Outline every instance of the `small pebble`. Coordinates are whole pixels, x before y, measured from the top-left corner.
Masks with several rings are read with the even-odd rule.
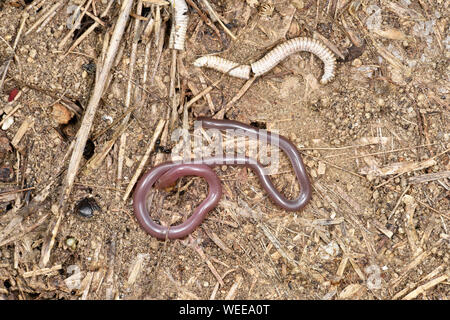
[[[358,59],[353,60],[352,65],[355,67],[360,67],[362,66],[362,62],[361,60],[357,58]]]
[[[133,166],[134,165],[134,161],[130,158],[127,157],[125,160],[125,165],[129,168]]]
[[[292,0],[291,2],[294,7],[299,10],[302,10],[304,8],[304,4],[303,0]]]
[[[374,191],[372,195],[372,197],[375,201],[376,200],[379,198],[379,192],[378,191]]]
[[[14,122],[14,117],[10,116],[12,117],[7,118],[3,124],[2,125],[1,129],[5,131],[9,129],[12,125]]]
[[[324,260],[328,260],[338,255],[340,251],[339,246],[335,240],[332,241],[326,245],[321,245],[320,248],[320,258]]]
[[[385,100],[381,98],[378,98],[377,100],[377,104],[382,107],[383,106],[385,105]]]
[[[417,96],[417,100],[420,102],[423,102],[425,99],[426,98],[424,94],[420,93],[422,94],[420,94]]]
[[[317,173],[320,175],[324,175],[326,170],[326,166],[325,163],[321,162],[319,162],[318,169],[317,168]]]
[[[75,238],[71,237],[70,237],[66,239],[66,245],[73,250],[75,250],[77,245],[77,242]]]
[[[59,124],[66,124],[70,121],[73,116],[73,113],[60,103],[57,103],[53,105],[52,112],[52,116],[55,121]]]
[[[35,58],[37,54],[37,50],[33,48],[33,49],[30,50],[29,55],[30,58],[33,59]]]

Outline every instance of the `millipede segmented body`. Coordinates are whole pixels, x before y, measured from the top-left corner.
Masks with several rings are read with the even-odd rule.
[[[257,77],[267,72],[291,54],[301,51],[311,52],[320,58],[324,64],[324,72],[320,82],[323,84],[329,82],[334,76],[336,60],[332,52],[327,47],[316,40],[311,38],[294,38],[283,43],[277,46],[263,57],[259,60],[251,64],[252,71]]]
[[[195,66],[200,67],[206,67],[214,69],[223,73],[226,73],[232,76],[237,77],[243,79],[249,79],[250,75],[250,69],[251,69],[249,65],[241,65],[237,63],[215,56],[205,56],[197,59],[194,63]]]
[[[256,76],[260,76],[266,73],[283,60],[290,55],[297,52],[304,51],[311,52],[320,58],[324,64],[324,72],[320,81],[323,85],[334,79],[335,73],[336,59],[331,50],[317,40],[310,38],[300,37],[302,38],[297,38],[291,39],[277,46],[262,58],[249,66],[245,65],[240,65],[234,62],[224,59],[212,56],[202,57],[198,59],[194,62],[194,65],[202,67],[202,66],[209,67],[214,69],[240,78],[247,79],[250,77],[246,73],[236,72],[239,75],[236,75],[231,72],[225,72],[232,66],[239,66],[237,69],[247,70],[250,66],[252,73]],[[242,77],[241,75],[246,75],[246,77]]]
[[[171,5],[173,9],[174,21],[173,28],[170,35],[169,43],[169,47],[178,50],[184,50],[184,45],[186,36],[188,21],[188,14],[187,16],[188,7],[185,0],[170,0]]]

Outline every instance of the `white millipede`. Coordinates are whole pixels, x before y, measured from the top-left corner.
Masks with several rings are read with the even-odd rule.
[[[215,56],[205,56],[197,59],[194,63],[195,66],[200,67],[205,67],[214,69],[223,73],[226,73],[232,76],[237,77],[243,79],[249,79],[250,75],[250,69],[251,69],[250,65],[240,65],[237,63]]]
[[[174,19],[173,27],[171,31],[169,42],[169,47],[178,50],[184,50],[184,45],[186,36],[188,21],[188,14],[187,16],[188,7],[185,0],[170,0],[170,3],[173,9]]]
[[[263,57],[259,60],[249,65],[242,65],[228,60],[213,56],[205,56],[197,59],[193,64],[198,67],[208,67],[239,78],[249,79],[250,75],[250,69],[256,77],[266,73],[291,54],[301,51],[305,51],[313,53],[323,61],[324,65],[324,72],[320,81],[323,85],[329,82],[334,78],[335,74],[336,59],[331,50],[317,40],[310,38],[301,37],[289,40],[277,46]]]

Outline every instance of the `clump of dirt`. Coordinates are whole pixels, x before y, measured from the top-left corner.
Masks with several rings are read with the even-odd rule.
[[[71,30],[68,22],[76,12],[67,9],[86,2],[72,0],[54,8],[58,1],[44,0],[22,5],[22,1],[7,1],[0,9],[0,75],[6,74],[1,93],[0,122],[12,122],[0,132],[0,299],[444,299],[448,298],[449,256],[449,112],[448,103],[449,45],[448,4],[444,1],[280,1],[209,1],[226,27],[236,36],[235,41],[218,22],[211,22],[206,7],[195,1],[202,15],[191,7],[185,51],[174,55],[168,45],[172,19],[169,6],[145,7],[139,16],[135,5],[89,135],[91,141],[62,214],[58,210],[73,146],[105,52],[105,42],[111,35],[121,6],[114,3],[104,15],[110,1],[95,1],[87,8],[89,19],[61,44]],[[169,120],[146,164],[146,169],[169,159],[175,143],[170,136],[186,117],[190,126],[199,115],[214,116],[222,112],[224,117],[276,131],[293,141],[301,152],[314,190],[310,203],[300,212],[286,212],[271,202],[251,170],[227,165],[217,169],[225,193],[220,202],[195,232],[183,240],[159,241],[145,233],[135,219],[131,199],[122,199],[148,147],[160,118]],[[339,57],[334,81],[321,86],[322,62],[310,53],[303,52],[291,55],[265,75],[257,78],[245,91],[246,81],[191,65],[197,57],[212,53],[239,63],[252,63],[284,40],[300,36],[318,38]],[[200,178],[184,177],[172,189],[156,191],[152,196],[152,217],[161,224],[176,224],[186,219],[207,194],[207,184]],[[299,191],[290,163],[283,155],[277,173],[272,176],[277,187],[292,199]],[[139,31],[153,18],[156,23],[148,39],[139,32],[134,73],[129,75],[136,18],[140,23]],[[127,94],[131,94],[131,114],[123,135],[120,124],[127,113]],[[210,92],[185,110],[185,105],[210,85]],[[83,201],[96,205],[83,215],[77,205]],[[90,160],[104,153],[98,168],[87,167]],[[24,20],[23,28],[15,50],[13,45]],[[19,94],[9,102],[12,89],[19,89]],[[236,102],[229,104],[237,95],[242,95]]]

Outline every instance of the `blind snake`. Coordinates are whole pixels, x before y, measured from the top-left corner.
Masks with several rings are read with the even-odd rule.
[[[202,127],[207,129],[230,130],[242,135],[249,134],[266,141],[271,141],[278,138],[279,148],[285,152],[292,165],[300,187],[300,194],[295,200],[288,199],[278,191],[265,171],[263,165],[254,158],[243,156],[218,156],[202,159],[201,162],[193,160],[189,162],[180,163],[172,162],[165,162],[147,171],[138,182],[133,195],[133,205],[135,215],[139,223],[146,232],[159,239],[176,239],[185,237],[196,229],[204,219],[209,211],[213,209],[219,202],[222,192],[220,181],[212,168],[220,165],[227,164],[242,166],[250,168],[256,173],[262,186],[275,204],[289,211],[297,211],[304,207],[311,197],[311,186],[300,153],[292,143],[284,137],[276,134],[255,128],[240,122],[229,120],[220,120],[202,117],[198,119]],[[165,227],[156,223],[151,219],[147,207],[147,197],[155,183],[157,188],[163,188],[169,186],[182,176],[199,176],[204,178],[209,186],[209,192],[205,200],[195,209],[193,214],[184,222],[175,226]]]

